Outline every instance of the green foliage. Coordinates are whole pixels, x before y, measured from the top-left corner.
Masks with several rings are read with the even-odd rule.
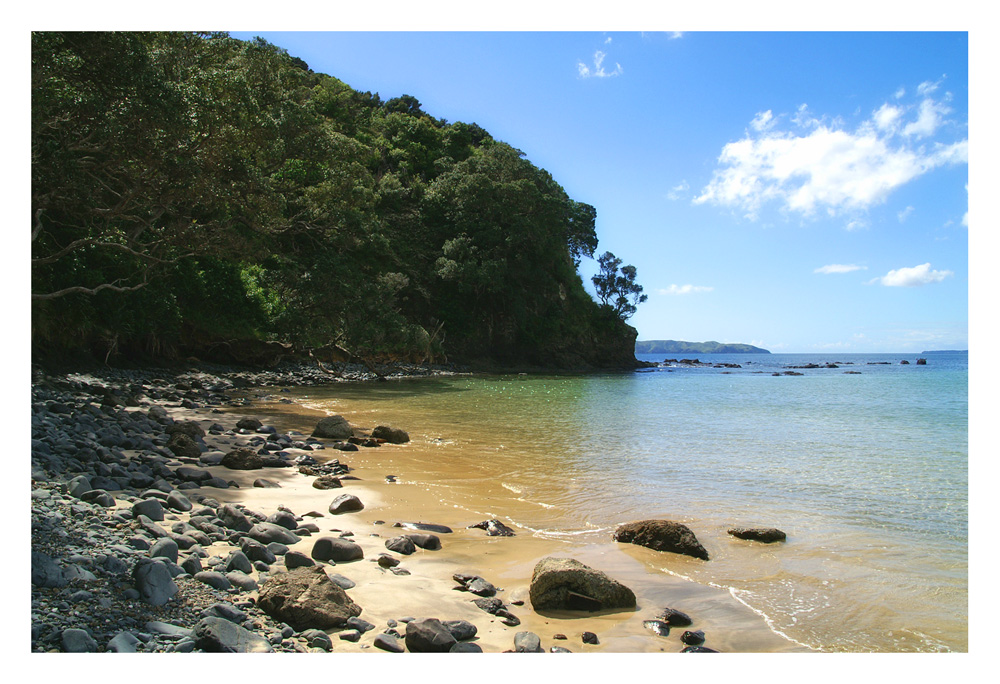
[[[576,267],[597,250],[594,207],[570,199],[549,174],[474,123],[449,123],[426,114],[417,98],[405,95],[384,101],[376,94],[358,92],[263,40],[237,41],[222,33],[36,33],[32,34],[32,331],[36,349],[88,347],[103,354],[143,347],[148,351],[195,350],[229,339],[276,339],[304,347],[339,345],[367,358],[530,360],[545,364],[545,355],[595,331],[621,336],[583,289]]]
[[[621,266],[623,261],[610,252],[606,252],[598,258],[599,268],[599,273],[591,278],[602,306],[609,308],[617,316],[624,321],[631,317],[637,311],[637,305],[646,301],[648,296],[642,293],[643,287],[636,283],[637,270],[633,265]]]

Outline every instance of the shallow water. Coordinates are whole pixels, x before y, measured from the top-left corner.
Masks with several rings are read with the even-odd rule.
[[[356,427],[390,424],[408,430],[412,441],[405,448],[365,449],[350,455],[350,463],[377,467],[431,493],[441,506],[472,522],[496,516],[525,535],[564,542],[568,551],[618,549],[610,534],[620,522],[663,517],[688,524],[711,554],[709,563],[633,547],[626,553],[645,568],[646,593],[654,596],[666,576],[721,590],[752,610],[762,624],[794,645],[829,651],[966,651],[968,603],[968,366],[966,354],[933,354],[925,367],[915,365],[916,356],[872,355],[706,355],[700,360],[742,364],[740,369],[672,367],[633,373],[578,376],[460,376],[296,389],[289,395],[306,408],[345,415]],[[775,526],[789,534],[786,544],[767,545],[737,540],[726,533],[731,526]],[[840,368],[799,370],[803,376],[772,376],[789,366],[842,361]]]

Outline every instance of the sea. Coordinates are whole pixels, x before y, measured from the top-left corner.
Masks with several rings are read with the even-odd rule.
[[[725,592],[752,611],[766,628],[799,649],[832,652],[968,652],[968,422],[968,355],[964,351],[921,354],[714,354],[698,356],[699,365],[666,361],[664,354],[637,357],[660,365],[633,372],[574,375],[462,375],[309,388],[298,399],[309,408],[346,415],[354,424],[391,424],[408,429],[416,447],[401,468],[452,507],[476,515],[494,515],[523,534],[581,544],[611,544],[609,534],[624,521],[657,518],[675,520],[691,528],[709,551],[711,561],[679,561],[672,553],[643,556],[650,577],[665,576]],[[771,545],[737,540],[726,532],[733,527],[777,527],[787,534],[786,542]]]

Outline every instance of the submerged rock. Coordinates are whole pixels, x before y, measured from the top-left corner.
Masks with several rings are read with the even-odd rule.
[[[485,530],[488,536],[515,536],[514,531],[505,525],[496,518],[468,526],[469,529],[477,528]]]
[[[613,536],[616,541],[640,545],[655,550],[682,554],[709,561],[708,553],[697,539],[692,531],[683,524],[666,520],[643,520],[624,524],[618,527]]]
[[[408,433],[400,429],[387,426],[377,426],[372,433],[372,437],[376,439],[381,439],[393,444],[402,444],[410,441]]]
[[[786,540],[786,534],[782,531],[776,528],[739,528],[730,528],[727,533],[743,540],[752,540],[767,543],[772,543]]]

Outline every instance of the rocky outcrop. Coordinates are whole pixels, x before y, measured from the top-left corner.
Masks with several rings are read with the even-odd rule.
[[[635,607],[636,599],[633,591],[600,571],[589,567],[574,559],[547,557],[538,562],[534,569],[529,590],[530,601],[535,610],[597,610],[630,609]]]
[[[254,470],[263,468],[263,462],[260,456],[254,450],[247,448],[239,448],[231,451],[222,458],[220,464],[227,468],[237,470]]]
[[[349,618],[358,616],[363,611],[347,595],[343,589],[331,580],[321,566],[297,568],[286,573],[273,575],[264,583],[259,592],[258,605],[262,610],[276,620],[286,623],[298,630],[313,628],[324,629],[345,627]]]
[[[624,524],[618,527],[613,536],[616,541],[635,544],[663,552],[669,552],[687,555],[707,561],[709,557],[707,552],[690,529],[680,523],[664,520],[644,520]]]

